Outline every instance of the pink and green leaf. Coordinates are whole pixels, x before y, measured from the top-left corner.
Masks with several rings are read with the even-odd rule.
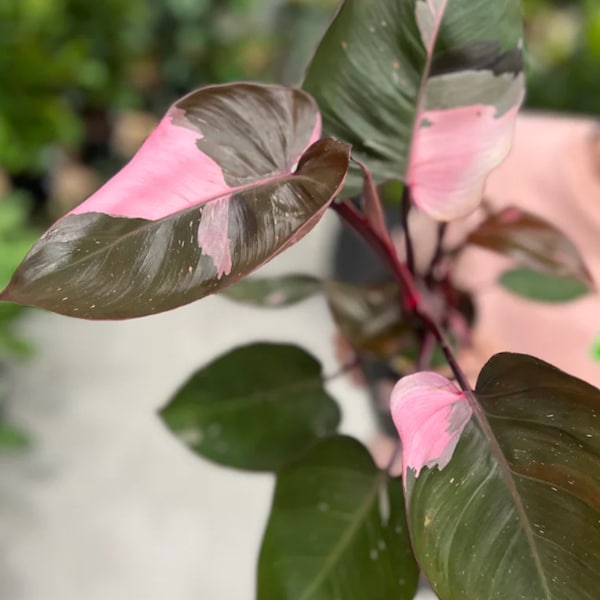
[[[413,385],[397,385],[392,411],[403,442],[407,512],[415,555],[438,596],[448,600],[491,598],[523,598],[544,600],[595,599],[600,582],[600,390],[537,359],[524,355],[503,353],[493,357],[481,371],[474,393],[467,396],[472,415],[466,422],[450,413],[465,402],[460,392],[438,374],[439,386],[429,373],[412,375]],[[459,415],[466,417],[468,408],[462,407]]]
[[[515,117],[523,99],[522,30],[519,0],[492,2],[485,0],[406,0],[395,2],[384,0],[347,0],[343,4],[323,40],[308,70],[304,86],[316,98],[323,113],[325,132],[353,144],[353,155],[368,166],[377,183],[398,178],[410,185],[414,202],[436,220],[446,221],[466,215],[478,205],[487,174],[504,159],[510,148]],[[360,173],[355,168],[349,180],[349,190],[358,190]]]
[[[349,162],[349,147],[343,143],[321,138],[321,117],[315,102],[304,92],[290,88],[254,84],[235,84],[203,88],[177,101],[127,166],[82,204],[51,227],[27,255],[0,299],[41,307],[61,314],[92,319],[122,319],[152,314],[178,307],[220,290],[244,277],[306,234],[315,225],[343,183]]]

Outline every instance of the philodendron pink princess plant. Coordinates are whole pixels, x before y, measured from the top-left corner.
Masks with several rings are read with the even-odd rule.
[[[245,82],[205,87],[177,100],[129,164],[86,201],[52,225],[29,252],[0,298],[84,319],[127,319],[160,313],[219,292],[234,300],[278,308],[323,291],[343,338],[363,365],[374,361],[398,377],[390,402],[403,462],[402,478],[378,468],[361,442],[339,434],[340,410],[327,391],[319,361],[295,345],[259,343],[237,348],[199,369],[172,397],[160,417],[196,453],[224,466],[276,474],[274,498],[259,556],[256,595],[259,600],[397,600],[414,597],[420,567],[441,599],[594,599],[600,582],[600,390],[528,355],[504,353],[491,357],[472,386],[457,358],[470,344],[469,333],[477,317],[472,298],[456,284],[455,264],[464,247],[476,245],[504,256],[513,266],[500,280],[513,293],[541,301],[570,301],[588,292],[594,284],[574,244],[544,218],[513,207],[496,214],[481,204],[486,177],[508,154],[516,116],[524,96],[522,27],[519,0],[347,0],[341,3],[306,73],[302,89]],[[330,208],[373,250],[390,273],[389,279],[371,287],[294,274],[273,279],[245,278],[308,233]],[[394,245],[379,195],[394,196],[403,230],[402,259]],[[429,220],[431,253],[425,261],[415,259],[426,240],[415,237],[410,212]],[[481,220],[450,245],[446,235],[459,220],[479,212]]]

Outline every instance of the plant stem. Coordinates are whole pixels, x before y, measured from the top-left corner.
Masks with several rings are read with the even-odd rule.
[[[429,334],[435,337],[441,348],[458,384],[464,393],[470,407],[483,435],[489,444],[492,455],[497,457],[497,462],[512,496],[520,519],[525,527],[526,536],[531,547],[535,547],[534,536],[521,496],[518,492],[510,467],[482,406],[478,400],[455,356],[447,337],[440,326],[426,311],[421,305],[420,297],[416,292],[416,283],[405,265],[399,261],[394,246],[384,242],[372,228],[367,220],[351,205],[351,209],[343,204],[334,206],[338,213],[385,261],[408,298],[407,306],[412,307],[412,314],[418,319]],[[388,476],[400,447],[399,439],[386,470]],[[536,563],[539,571],[543,571],[536,553]]]
[[[441,348],[448,363],[455,377],[457,382],[463,391],[470,394],[472,393],[472,389],[463,370],[458,363],[453,351],[450,343],[447,337],[439,325],[424,311],[417,307],[415,314],[418,319],[422,322],[425,327],[436,339]]]
[[[399,284],[404,293],[404,305],[423,326],[437,341],[458,384],[465,393],[476,417],[480,423],[487,438],[497,446],[495,438],[482,408],[477,400],[465,374],[459,364],[446,335],[438,323],[431,317],[423,306],[413,275],[408,270],[407,266],[399,260],[394,246],[381,237],[366,218],[349,201],[343,201],[332,206],[340,216],[384,261]]]
[[[428,370],[430,367],[435,347],[437,340],[430,331],[426,331],[421,342],[421,347],[416,367],[418,371]]]
[[[392,475],[392,470],[395,464],[401,456],[401,442],[399,436],[395,441],[393,449],[387,464],[384,470],[385,474],[389,477],[393,476]]]
[[[343,221],[354,230],[357,234],[384,262],[399,284],[403,292],[403,299],[404,307],[413,314],[421,303],[419,292],[413,277],[406,265],[398,260],[395,249],[389,241],[381,237],[368,220],[350,201],[344,200],[331,205]]]
[[[406,258],[406,264],[408,269],[413,276],[415,273],[415,269],[414,248],[410,232],[408,219],[411,206],[411,200],[410,187],[405,184],[403,191],[401,202],[401,223],[404,234]]]
[[[434,270],[440,261],[443,255],[443,242],[444,238],[447,228],[447,223],[439,223],[437,229],[436,246],[432,257],[426,272],[425,279],[428,280],[432,279],[434,274]]]
[[[329,382],[355,369],[361,365],[361,359],[357,356],[349,362],[343,364],[338,370],[330,374],[322,376],[322,381],[325,383]]]
[[[426,311],[422,306],[421,298],[413,275],[405,264],[399,260],[395,249],[392,244],[381,237],[368,220],[355,206],[345,199],[338,203],[333,203],[332,207],[338,214],[375,252],[386,264],[403,291],[403,303],[405,308],[412,313],[435,338],[439,344],[450,367],[461,389],[472,396],[472,390],[466,376],[458,363],[447,337],[439,325]]]

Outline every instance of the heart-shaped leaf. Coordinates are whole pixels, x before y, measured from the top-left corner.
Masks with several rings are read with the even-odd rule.
[[[277,277],[267,278],[252,277],[241,281],[223,290],[222,295],[232,300],[260,307],[271,308],[277,308],[289,306],[302,301],[322,290],[322,283],[320,279],[307,275],[294,274]]]
[[[515,118],[523,97],[524,83],[522,72],[522,30],[519,0],[492,1],[488,0],[345,0],[326,34],[308,70],[304,86],[317,100],[323,114],[326,133],[353,144],[353,154],[369,167],[377,183],[400,178],[410,186],[414,202],[435,219],[448,220],[468,214],[480,201],[485,177],[509,152]],[[359,173],[354,168],[350,191],[360,190]]]
[[[553,275],[528,269],[511,269],[501,274],[499,282],[502,286],[519,296],[532,300],[543,302],[555,303],[572,301],[590,292],[589,286],[580,279],[566,276]]]
[[[600,584],[600,390],[530,356],[504,353],[494,356],[480,372],[474,396],[465,395],[448,381],[433,382],[433,374],[420,373],[401,380],[394,393],[392,410],[405,448],[407,506],[415,554],[438,595],[443,600],[479,600],[483,598],[526,598],[530,600],[595,600]]]
[[[324,389],[321,367],[317,360],[300,348],[288,345],[259,343],[233,350],[195,373],[161,412],[161,417],[169,428],[195,452],[220,464],[241,469],[254,470],[276,470],[320,438],[336,431],[340,421],[340,412],[335,402]]]
[[[474,230],[468,235],[468,242],[509,257],[513,258],[519,266],[556,276],[574,278],[588,285],[592,285],[592,278],[577,248],[564,233],[550,223],[539,217],[514,206],[509,206],[498,213],[489,216]]]
[[[259,557],[257,600],[408,600],[414,597],[418,579],[418,569],[411,551],[406,524],[401,482],[387,477],[377,469],[367,450],[356,440],[345,437],[336,437],[322,441],[295,462],[285,467],[278,475],[272,508]]]
[[[232,84],[203,88],[177,101],[129,164],[94,195],[51,227],[28,254],[0,299],[37,306],[66,315],[92,319],[115,319],[137,317],[169,310],[215,292],[240,279],[301,238],[314,226],[344,181],[349,159],[349,146],[329,139],[320,140],[320,116],[314,101],[303,91],[283,87],[252,84]]]

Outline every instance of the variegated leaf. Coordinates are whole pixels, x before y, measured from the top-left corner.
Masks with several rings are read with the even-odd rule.
[[[320,140],[321,118],[314,101],[304,92],[290,88],[252,84],[233,84],[207,87],[191,93],[175,103],[129,164],[91,197],[51,227],[28,254],[0,299],[38,306],[61,314],[92,319],[116,319],[137,317],[172,309],[217,291],[245,276],[306,234],[314,226],[343,183],[348,166],[349,146],[329,139]]]
[[[463,393],[453,384],[437,373],[417,373],[400,381],[392,395],[392,413],[403,444],[404,482],[414,553],[440,599],[465,600],[523,598],[529,600],[595,600],[600,582],[600,390],[528,355],[503,353],[492,357],[480,373],[474,393]]]
[[[355,156],[368,165],[377,183],[400,178],[411,187],[414,202],[436,220],[446,221],[466,215],[479,204],[486,175],[503,160],[510,148],[515,117],[523,98],[522,30],[519,0],[370,0],[345,0],[326,34],[309,68],[304,85],[316,98],[323,113],[326,132],[352,144]],[[358,170],[353,169],[349,189],[358,190]]]

